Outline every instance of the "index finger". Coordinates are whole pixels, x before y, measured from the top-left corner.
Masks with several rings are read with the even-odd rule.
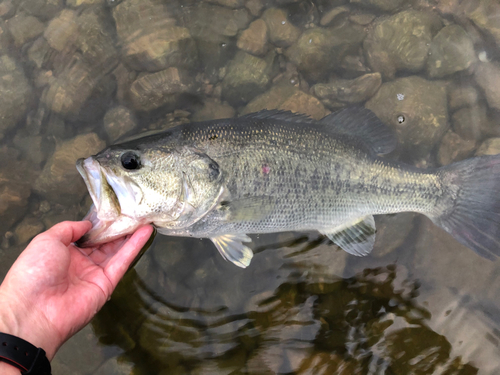
[[[51,236],[55,237],[59,240],[66,246],[76,241],[82,237],[85,233],[89,231],[92,226],[91,222],[86,220],[77,222],[73,221],[65,221],[57,224],[39,236]]]

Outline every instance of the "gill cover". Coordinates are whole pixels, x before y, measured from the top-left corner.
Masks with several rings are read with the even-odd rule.
[[[186,228],[199,220],[217,205],[224,191],[223,175],[217,162],[212,159],[207,155],[195,149],[185,146],[177,156],[180,170],[182,174],[182,190],[179,202],[182,207],[180,214],[175,221],[167,222],[154,221],[155,226],[167,228],[162,232],[168,235],[168,230],[175,229]],[[161,234],[163,228],[157,228]]]

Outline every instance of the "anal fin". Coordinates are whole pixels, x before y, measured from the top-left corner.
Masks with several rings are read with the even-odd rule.
[[[243,244],[243,242],[251,242],[251,240],[246,234],[228,234],[210,238],[223,258],[242,268],[246,268],[250,263],[253,256],[253,253],[251,249]]]
[[[375,241],[375,235],[376,231],[374,217],[370,215],[365,217],[361,218],[354,222],[336,228],[332,231],[328,233],[322,232],[325,235],[333,242],[345,251],[356,256],[366,256],[372,251]]]

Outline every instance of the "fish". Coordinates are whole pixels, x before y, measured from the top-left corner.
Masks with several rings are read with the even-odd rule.
[[[160,234],[210,239],[223,258],[242,268],[248,267],[254,254],[249,246],[250,234],[270,233],[290,231],[317,231],[350,254],[363,257],[372,251],[376,234],[374,215],[415,212],[425,215],[460,242],[485,258],[495,260],[500,254],[500,155],[475,157],[438,168],[420,169],[383,156],[395,150],[397,143],[396,135],[368,108],[353,106],[330,114],[320,120],[314,120],[307,116],[279,110],[265,110],[235,118],[183,124],[161,132],[113,145],[93,156],[77,160],[77,168],[85,182],[93,202],[86,219],[92,221],[93,227],[77,244],[83,247],[104,243],[133,232],[142,225],[152,224]]]

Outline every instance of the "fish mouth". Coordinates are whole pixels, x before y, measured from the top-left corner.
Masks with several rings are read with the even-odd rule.
[[[88,220],[92,222],[92,227],[76,244],[81,247],[89,247],[112,241],[132,232],[142,224],[128,215],[123,215],[122,206],[127,199],[127,194],[131,188],[126,186],[130,184],[121,184],[119,178],[113,175],[108,171],[104,171],[98,161],[91,157],[84,159],[82,158],[77,160],[76,167],[83,179],[93,203],[83,220]]]

